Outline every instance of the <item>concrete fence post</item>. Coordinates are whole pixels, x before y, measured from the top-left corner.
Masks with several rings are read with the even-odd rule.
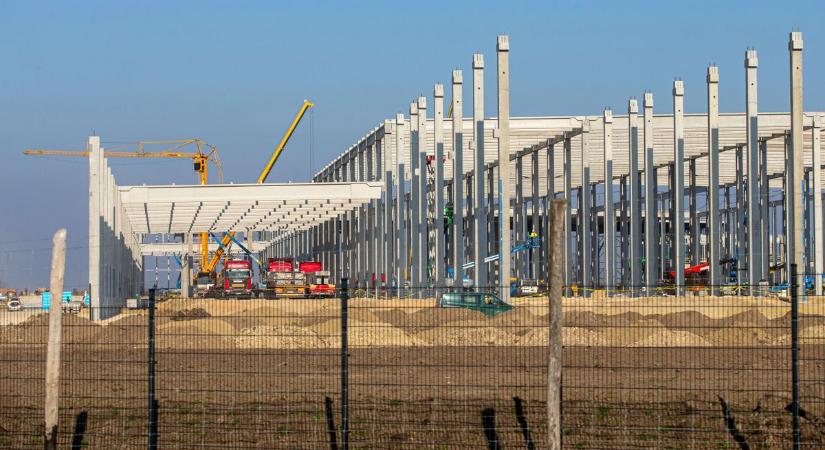
[[[561,450],[561,402],[562,360],[562,305],[564,254],[563,256],[564,226],[567,200],[560,199],[550,202],[550,231],[548,236],[550,248],[548,264],[549,276],[548,296],[549,304],[549,342],[547,407],[548,421],[548,450]]]
[[[67,233],[66,229],[60,229],[55,233],[53,240],[50,282],[50,299],[46,371],[44,447],[47,450],[57,450],[58,415],[61,344],[62,338],[62,298],[65,264],[66,239]]]

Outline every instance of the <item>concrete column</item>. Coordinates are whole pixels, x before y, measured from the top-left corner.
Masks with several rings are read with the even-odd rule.
[[[578,226],[577,233],[582,237],[579,239],[580,245],[580,271],[579,280],[583,289],[582,294],[585,297],[589,297],[589,289],[592,288],[591,279],[591,260],[592,256],[591,237],[591,204],[589,151],[590,153],[589,139],[590,127],[589,120],[586,116],[582,122],[581,147],[581,180],[580,201],[578,211]]]
[[[673,268],[675,275],[676,295],[681,296],[685,282],[685,277],[684,273],[685,261],[684,218],[684,108],[684,86],[682,80],[676,80],[673,85],[674,125],[674,165],[672,199],[673,203],[671,209],[674,215],[671,219],[674,240],[672,250]]]
[[[815,113],[812,118],[812,141],[813,197],[813,212],[814,219],[813,248],[814,268],[813,272],[815,287],[815,295],[822,295],[822,276],[824,267],[823,254],[825,248],[823,245],[823,213],[822,202],[821,155],[821,114]]]
[[[475,211],[474,230],[473,257],[475,262],[474,275],[474,285],[477,289],[488,287],[487,267],[483,260],[487,255],[487,216],[484,199],[484,169],[485,165],[484,146],[484,59],[482,54],[476,52],[473,56],[473,140],[475,152],[473,178],[474,182],[473,205]]]
[[[631,290],[635,294],[642,285],[642,233],[641,210],[641,182],[638,158],[638,103],[635,98],[631,98],[628,105],[629,153],[629,183],[630,233],[629,237],[630,271],[630,284]]]
[[[645,163],[645,210],[646,214],[645,221],[645,284],[649,292],[658,286],[658,259],[657,218],[657,195],[658,191],[657,174],[654,165],[653,120],[653,94],[647,91],[644,95],[644,135]]]
[[[718,291],[718,286],[721,282],[721,271],[720,260],[721,256],[720,245],[719,206],[719,103],[718,94],[719,72],[717,66],[708,66],[707,73],[708,131],[708,181],[707,202],[708,214],[707,219],[709,252],[708,261],[710,269],[709,280],[712,295],[716,295]]]
[[[544,232],[542,235],[542,246],[543,250],[542,260],[545,270],[543,275],[546,280],[549,280],[550,273],[553,268],[549,267],[549,256],[551,251],[549,239],[550,215],[549,213],[552,201],[555,197],[555,161],[554,146],[548,142],[547,155],[546,180],[547,178],[546,195],[544,209]]]
[[[384,275],[384,280],[385,286],[390,286],[395,275],[395,244],[397,237],[393,220],[393,189],[394,185],[393,174],[393,169],[395,162],[395,158],[394,145],[395,141],[394,130],[394,124],[392,120],[384,120],[384,135],[383,142],[385,143],[383,164],[384,176],[383,211],[384,215],[382,227],[384,232],[383,235],[383,259],[382,271]]]
[[[435,185],[434,189],[435,197],[435,234],[436,238],[435,253],[435,269],[434,286],[439,287],[444,286],[446,270],[445,265],[446,250],[444,212],[444,192],[446,188],[444,181],[444,155],[443,132],[443,105],[444,89],[442,84],[436,84],[433,91],[434,99],[433,111],[434,117],[433,123],[434,129],[435,163]]]
[[[102,155],[100,147],[100,138],[96,136],[90,136],[87,143],[87,151],[89,151],[89,230],[88,247],[89,255],[88,260],[89,290],[92,320],[100,320],[101,297],[100,293],[101,283],[101,229],[100,204],[101,200],[99,167],[101,163]]]
[[[620,266],[620,279],[622,288],[626,289],[631,284],[630,279],[630,248],[629,243],[630,229],[628,209],[629,209],[629,191],[628,180],[629,176],[623,176],[620,180],[620,222],[621,226],[620,247],[621,251]]]
[[[410,193],[410,226],[409,230],[410,236],[410,258],[408,264],[410,285],[415,288],[419,288],[420,270],[419,262],[421,250],[419,229],[420,207],[420,201],[419,197],[420,191],[419,152],[419,136],[418,103],[414,101],[409,104],[410,119],[409,120],[409,131],[410,177],[411,178]]]
[[[748,262],[747,268],[749,285],[755,287],[765,276],[762,271],[762,227],[760,189],[761,174],[760,167],[760,150],[758,136],[757,76],[758,59],[756,50],[747,50],[745,58],[746,80],[746,115],[747,155],[748,167],[747,171],[748,209],[747,231],[748,241]]]
[[[605,288],[609,290],[615,288],[615,251],[616,247],[615,238],[616,225],[613,194],[613,163],[612,134],[613,118],[611,109],[605,109],[603,113],[603,148],[604,170],[604,250],[605,273],[604,282]]]
[[[418,216],[416,226],[416,244],[417,246],[415,262],[416,266],[416,275],[415,284],[422,288],[427,286],[428,279],[427,260],[428,262],[427,227],[427,168],[426,159],[427,155],[426,144],[426,128],[427,112],[426,97],[421,96],[417,98],[418,120],[418,130],[417,147],[418,145],[417,183],[418,191],[416,196],[417,200],[415,207],[418,211]]]
[[[768,176],[767,140],[759,140],[760,162],[759,166],[760,186],[760,198],[761,218],[762,242],[761,246],[762,252],[762,256],[760,260],[762,277],[765,279],[770,279],[770,264],[771,244],[769,216],[770,214],[770,188]]]
[[[510,197],[509,154],[510,141],[509,124],[510,107],[509,36],[500,34],[497,39],[498,125],[498,131],[499,189],[499,283],[499,295],[502,300],[509,303],[510,295],[509,290],[511,245],[510,238],[510,212],[509,201]]]
[[[454,284],[455,288],[461,288],[463,284],[464,246],[463,219],[464,204],[463,161],[463,132],[462,128],[463,98],[462,87],[463,79],[462,70],[454,70],[452,74],[452,104],[453,108],[452,127],[453,157],[453,177],[452,181],[453,193],[453,242]]]
[[[741,146],[737,146],[736,151],[737,168],[736,183],[735,237],[735,253],[737,257],[737,284],[743,283],[742,275],[745,271],[750,263],[750,259],[748,259],[748,250],[745,245],[746,233],[745,215],[746,211],[745,203],[747,202],[744,175],[746,170],[745,159],[745,149]]]
[[[797,284],[800,297],[804,294],[803,271],[803,236],[802,231],[803,203],[802,198],[803,164],[803,83],[802,60],[803,40],[801,32],[791,32],[789,39],[790,67],[790,92],[791,133],[788,159],[786,163],[786,173],[789,181],[787,190],[788,226],[787,246],[790,264],[796,264],[798,271],[798,277]]]
[[[539,152],[535,149],[531,154],[531,180],[532,184],[531,189],[531,223],[528,229],[528,233],[539,233],[539,197],[538,193],[539,189]],[[539,278],[541,261],[538,259],[541,253],[539,249],[530,248],[529,252],[531,268],[530,278],[535,280]]]
[[[525,223],[523,204],[523,158],[520,156],[516,158],[515,171],[515,196],[513,208],[513,222],[514,228],[513,232],[516,245],[523,243],[524,239],[524,221]],[[514,263],[513,271],[516,277],[523,278],[523,266],[524,252],[519,252],[513,255]]]
[[[407,267],[408,254],[406,222],[405,211],[406,211],[405,200],[406,195],[403,150],[404,152],[403,139],[404,115],[399,113],[396,117],[395,136],[395,160],[397,165],[396,174],[398,179],[396,201],[396,225],[397,235],[396,239],[398,247],[396,267],[396,277],[398,289],[402,288],[407,278]]]
[[[563,145],[564,157],[563,155],[564,187],[564,197],[567,201],[565,224],[566,225],[564,247],[565,263],[565,285],[569,286],[573,284],[574,272],[573,267],[576,260],[574,253],[574,248],[571,242],[572,238],[573,217],[572,186],[572,160],[571,155],[572,151],[571,138],[566,136]]]

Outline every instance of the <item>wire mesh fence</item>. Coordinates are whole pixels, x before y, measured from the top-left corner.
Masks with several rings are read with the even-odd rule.
[[[157,448],[343,448],[345,441],[354,448],[543,448],[547,446],[547,385],[549,302],[540,283],[536,293],[514,291],[509,303],[500,300],[495,289],[467,290],[458,288],[350,289],[333,298],[219,299],[186,300],[159,292],[152,321],[148,309],[122,310],[106,321],[91,321],[89,308],[64,316],[60,402],[59,447],[134,448],[148,446],[150,432],[157,431]],[[793,441],[793,337],[797,335],[800,446],[820,449],[825,443],[825,297],[799,297],[795,323],[791,298],[780,292],[713,296],[708,288],[690,288],[677,297],[664,292],[646,296],[619,291],[580,291],[563,299],[563,364],[562,439],[567,448],[789,448]],[[35,307],[13,311],[0,308],[0,379],[0,448],[42,447],[45,352],[49,314]],[[150,330],[154,330],[154,353],[150,347]]]

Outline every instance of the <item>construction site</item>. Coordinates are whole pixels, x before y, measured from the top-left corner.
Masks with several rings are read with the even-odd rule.
[[[54,435],[59,447],[136,448],[562,448],[822,448],[825,444],[825,249],[821,140],[825,113],[803,109],[803,35],[796,30],[787,36],[787,111],[759,111],[758,51],[742,47],[742,67],[706,66],[706,85],[690,86],[676,78],[669,94],[628,93],[626,104],[585,116],[510,116],[510,73],[528,69],[509,63],[519,44],[500,34],[487,52],[454,56],[471,62],[472,72],[445,69],[446,82],[414,87],[426,92],[376,124],[364,123],[363,135],[304,182],[274,183],[266,181],[314,102],[304,101],[253,184],[224,184],[218,149],[200,139],[142,141],[126,152],[104,149],[100,136],[89,136],[85,150],[27,149],[26,154],[88,159],[88,287],[76,310],[63,310],[59,416]],[[0,355],[4,384],[17,387],[0,395],[0,448],[41,447],[44,399],[49,399],[47,354],[53,350],[50,323],[57,309],[33,296],[21,310],[0,309]],[[200,184],[120,185],[110,165],[114,158],[189,159]],[[175,259],[171,286],[160,286],[147,261],[156,257]],[[740,112],[719,113],[720,97],[730,90],[746,92]],[[485,107],[484,76],[495,78],[497,105]],[[701,97],[706,110],[685,112],[685,96]],[[725,82],[734,71],[744,71],[744,83]]]

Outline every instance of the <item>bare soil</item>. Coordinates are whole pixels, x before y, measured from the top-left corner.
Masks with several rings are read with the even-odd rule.
[[[563,426],[565,448],[737,448],[722,413],[722,399],[729,407],[736,431],[754,448],[788,447],[790,436],[790,321],[787,303],[761,299],[729,298],[717,301],[685,299],[635,299],[565,300]],[[513,311],[490,318],[471,311],[436,309],[431,301],[389,301],[351,300],[348,328],[351,442],[354,448],[482,448],[495,438],[503,448],[524,448],[529,439],[540,449],[546,445],[545,425],[547,317],[546,299],[522,299]],[[339,303],[335,300],[235,301],[162,302],[157,313],[157,388],[161,448],[330,448],[324,397],[332,399],[335,427],[341,427],[341,331]],[[61,447],[70,447],[73,429],[81,411],[88,415],[83,442],[91,448],[132,448],[145,446],[147,427],[147,317],[145,312],[131,312],[97,325],[77,316],[65,316],[61,403]],[[42,447],[43,385],[47,316],[38,314],[16,325],[0,326],[0,379],[0,448]],[[802,419],[803,439],[812,447],[825,446],[825,309],[818,301],[804,305],[800,319]]]

